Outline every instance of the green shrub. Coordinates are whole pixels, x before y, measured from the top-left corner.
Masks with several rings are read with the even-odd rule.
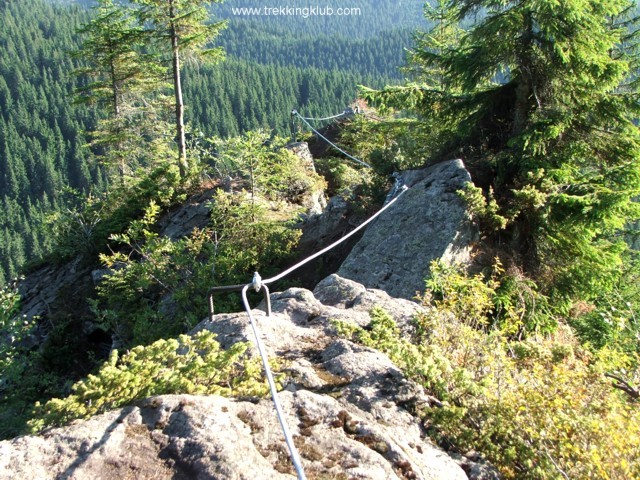
[[[511,337],[521,338],[531,333],[551,332],[557,324],[547,297],[538,292],[536,284],[514,268],[505,272],[499,259],[496,258],[490,274],[486,275],[479,273],[470,277],[457,266],[435,261],[431,263],[430,276],[426,282],[427,290],[421,301],[437,307],[440,311],[449,313],[457,318],[464,318],[465,323],[475,328],[497,327],[505,334]]]
[[[468,210],[473,219],[478,225],[482,233],[488,233],[505,229],[508,223],[508,218],[499,213],[500,209],[494,197],[493,189],[490,189],[486,197],[481,188],[475,186],[469,181],[458,193],[462,199],[466,202]]]
[[[310,170],[310,166],[304,165],[297,156],[285,148],[287,140],[282,138],[276,137],[271,138],[264,130],[248,132],[244,135],[223,140],[214,139],[216,154],[211,166],[214,175],[220,178],[228,176],[238,178],[244,181],[243,187],[247,189],[252,195],[257,195],[274,201],[278,200],[298,203],[304,194],[323,190],[325,185],[321,177],[315,174]]]
[[[77,198],[74,203],[75,207],[52,214],[49,219],[56,248],[49,257],[58,264],[80,255],[86,260],[94,260],[98,253],[105,251],[110,236],[124,231],[132,221],[140,218],[151,201],[165,208],[185,198],[188,185],[181,182],[177,167],[171,163],[162,163],[147,171],[139,171],[137,175],[127,179],[126,183],[116,185],[107,192],[98,197]]]
[[[291,256],[300,234],[300,230],[292,229],[285,214],[270,211],[264,204],[254,202],[242,193],[234,195],[218,191],[211,204],[212,223],[210,227],[195,230],[187,237],[175,241],[155,233],[155,224],[161,209],[155,203],[151,204],[142,218],[132,222],[125,233],[112,235],[111,240],[120,244],[119,250],[100,257],[104,264],[113,270],[97,288],[99,301],[94,302],[94,310],[105,331],[111,332],[125,345],[147,344],[158,339],[181,334],[196,325],[208,312],[208,292],[211,286],[249,282],[256,270],[267,276]],[[237,309],[240,304],[236,298],[231,304],[224,299],[216,298],[216,312]]]
[[[594,355],[580,345],[566,325],[542,336],[530,334],[523,340],[519,340],[494,322],[495,294],[501,283],[494,279],[485,283],[480,275],[470,277],[434,264],[430,284],[435,290],[424,296],[436,307],[416,319],[414,339],[403,338],[390,315],[378,308],[371,310],[371,323],[365,328],[336,321],[339,334],[384,352],[411,378],[423,385],[429,393],[442,401],[442,407],[426,407],[418,410],[431,436],[442,446],[462,453],[472,450],[480,452],[507,478],[545,479],[558,478],[638,478],[640,474],[640,409],[621,391],[613,388],[605,373],[616,372],[629,379],[640,380],[637,357],[607,347]]]
[[[18,315],[20,298],[16,282],[11,283],[0,288],[0,439],[10,438],[23,433],[32,403],[50,389],[54,379],[51,374],[43,371],[40,352],[32,349],[32,343],[31,339],[38,319]]]
[[[15,316],[19,309],[20,297],[17,288],[17,284],[10,284],[8,285],[0,286],[0,328],[3,331],[11,331],[12,327],[15,323]]]
[[[211,332],[202,331],[191,337],[182,334],[178,339],[159,340],[148,346],[137,346],[121,357],[115,349],[98,372],[75,384],[72,388],[72,394],[63,399],[53,398],[43,405],[36,404],[34,418],[28,423],[32,432],[36,432],[46,427],[62,425],[74,419],[87,417],[129,404],[136,400],[155,395],[175,393],[196,394],[212,394],[230,396],[264,396],[267,392],[267,388],[261,377],[261,366],[257,360],[249,360],[245,355],[247,343],[237,343],[227,350],[222,350]]]
[[[605,292],[590,302],[580,302],[575,304],[571,312],[570,323],[580,337],[582,342],[597,350],[607,346],[615,346],[618,350],[632,354],[640,354],[640,320],[637,314],[640,309],[640,263],[635,252],[625,263],[619,280],[609,292]]]
[[[326,178],[329,184],[330,191],[332,195],[338,195],[345,199],[351,199],[363,183],[371,180],[370,172],[366,170],[357,168],[343,159],[335,157],[326,157],[316,161],[318,172]]]
[[[427,125],[413,117],[398,118],[391,115],[380,121],[370,119],[363,115],[357,115],[354,120],[343,125],[340,134],[340,141],[348,152],[372,165],[376,173],[385,177],[396,171],[418,168],[423,167],[434,155],[434,140],[435,134],[433,125]]]

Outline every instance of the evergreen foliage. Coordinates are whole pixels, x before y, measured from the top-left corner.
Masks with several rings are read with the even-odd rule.
[[[35,321],[15,317],[19,300],[13,283],[0,289],[0,437],[20,434],[28,417],[32,431],[102,412],[150,395],[169,393],[264,394],[256,362],[246,359],[244,343],[223,352],[211,333],[183,336],[204,316],[210,286],[246,282],[257,269],[266,276],[292,257],[300,232],[292,228],[303,196],[326,186],[283,147],[286,141],[256,127],[286,132],[292,106],[313,117],[339,112],[353,100],[355,83],[376,87],[399,76],[392,70],[405,43],[415,0],[398,10],[393,0],[355,0],[354,5],[395,13],[358,19],[288,18],[241,19],[219,4],[210,9],[232,25],[228,36],[216,40],[231,55],[221,67],[195,62],[181,70],[186,50],[207,48],[222,24],[206,24],[208,2],[197,0],[136,0],[129,7],[103,0],[91,18],[77,7],[39,1],[0,4],[0,134],[0,261],[0,286],[29,259],[52,250],[56,260],[99,257],[110,270],[92,302],[93,322],[116,347],[133,347],[121,356],[116,349],[98,371],[65,391],[62,385],[74,357],[87,359],[84,373],[100,362],[87,351],[77,352],[68,332],[81,330],[79,318],[67,318],[48,333],[48,344],[36,352],[29,349]],[[483,249],[500,253],[486,273],[471,275],[441,264],[433,264],[423,300],[430,314],[418,317],[405,338],[387,313],[374,308],[367,328],[336,322],[339,333],[385,352],[442,405],[416,408],[432,436],[448,450],[479,450],[508,478],[632,478],[640,476],[640,419],[636,409],[640,336],[637,252],[626,248],[624,227],[638,215],[640,141],[637,128],[637,24],[633,5],[623,0],[520,1],[466,0],[433,2],[425,7],[431,29],[419,34],[406,71],[415,83],[362,92],[386,118],[360,116],[341,126],[337,141],[375,168],[364,173],[333,157],[317,163],[332,191],[357,200],[364,210],[381,202],[391,173],[455,154],[463,156],[479,181],[459,192],[482,231]],[[216,191],[211,203],[211,224],[179,240],[159,234],[158,215],[190,194],[224,182],[233,192]],[[166,86],[158,79],[171,63],[179,161],[177,166],[162,104]],[[112,185],[98,162],[119,164],[120,181]],[[218,312],[238,308],[237,298],[215,299]],[[83,108],[68,101],[75,92]]]
[[[368,82],[373,85],[382,85],[384,81],[370,76],[339,70],[327,70],[316,68],[300,68],[292,66],[263,65],[228,57],[224,62],[224,67],[203,65],[198,68],[187,66],[184,85],[185,98],[190,107],[186,112],[187,123],[191,125],[192,136],[201,131],[206,136],[233,137],[248,131],[258,129],[271,129],[280,135],[290,134],[290,112],[294,106],[306,116],[322,117],[343,111],[357,96],[357,83]]]
[[[224,140],[214,140],[216,153],[211,163],[218,178],[229,177],[241,179],[245,182],[244,187],[249,189],[252,198],[258,195],[272,201],[284,201],[295,204],[300,204],[302,197],[310,192],[318,192],[323,190],[324,184],[322,178],[314,174],[310,165],[303,165],[299,158],[285,147],[288,139],[277,137],[270,138],[266,131],[258,130],[248,132],[244,135]]]
[[[177,167],[169,161],[164,161],[147,170],[138,169],[133,176],[106,193],[76,200],[74,208],[68,208],[51,214],[50,219],[52,224],[51,231],[55,244],[53,251],[47,258],[53,262],[64,262],[76,257],[86,262],[95,260],[98,254],[108,250],[108,238],[113,234],[123,232],[131,222],[141,217],[151,201],[165,208],[185,199],[191,185],[180,181]]]
[[[429,434],[445,448],[463,453],[473,450],[480,453],[496,467],[505,478],[550,479],[555,478],[636,478],[640,473],[640,415],[636,405],[622,392],[612,389],[604,371],[628,371],[638,359],[606,348],[595,355],[584,349],[568,329],[560,329],[554,335],[517,340],[510,335],[515,325],[503,324],[498,328],[485,329],[493,322],[496,299],[500,297],[500,285],[493,281],[487,283],[480,279],[437,264],[432,264],[433,277],[424,299],[430,309],[414,321],[412,336],[403,335],[391,316],[379,308],[371,310],[371,323],[364,328],[338,320],[335,325],[340,334],[386,353],[407,375],[420,383],[436,400],[429,406],[416,406],[416,413],[424,418]],[[518,312],[514,310],[511,319],[516,321]]]
[[[159,126],[151,125],[151,121],[162,124],[157,112],[160,106],[155,98],[162,84],[163,68],[157,63],[155,55],[141,52],[145,38],[145,31],[135,22],[134,12],[130,7],[116,4],[111,0],[100,0],[95,8],[95,13],[91,21],[80,30],[86,37],[76,55],[86,61],[87,66],[76,71],[77,75],[92,78],[92,82],[77,88],[77,101],[84,104],[98,103],[108,116],[100,120],[95,130],[91,132],[91,146],[103,151],[101,158],[102,164],[116,164],[122,182],[127,169],[144,163],[144,157],[151,155],[147,148],[153,142],[140,142]],[[157,149],[151,149],[158,155]]]
[[[90,193],[97,210],[101,211],[95,200],[109,187],[113,166],[126,171],[126,183],[136,183],[143,175],[138,168],[159,169],[173,154],[174,145],[162,97],[163,90],[153,93],[155,72],[149,49],[140,49],[140,30],[122,10],[123,5],[105,0],[103,10],[87,11],[72,2],[34,0],[30,2],[0,2],[0,136],[0,285],[16,277],[27,263],[33,265],[52,251],[56,237],[84,229],[81,225],[96,220],[96,212],[87,211],[83,197]],[[231,137],[256,128],[272,129],[281,134],[289,133],[289,113],[293,106],[307,114],[321,116],[343,110],[355,97],[358,82],[381,87],[386,81],[361,72],[375,73],[372,62],[389,74],[403,60],[395,54],[402,49],[400,37],[391,37],[381,51],[378,44],[364,42],[358,22],[331,22],[334,27],[346,28],[333,42],[312,42],[299,34],[304,30],[310,34],[309,25],[297,22],[298,28],[289,31],[280,23],[270,30],[242,21],[235,22],[239,33],[228,30],[219,39],[226,49],[246,28],[253,33],[240,41],[241,45],[222,66],[186,64],[183,81],[188,146],[196,144],[201,132],[206,136]],[[107,63],[119,55],[123,116],[116,119],[109,101]],[[291,62],[277,62],[275,56],[260,53],[267,31],[274,51],[276,42],[289,46]],[[94,238],[105,238],[115,231],[122,232],[133,216],[139,215],[149,201],[121,216],[120,228]],[[130,45],[120,45],[108,54],[105,45],[113,28],[113,38],[126,38]],[[367,17],[370,27],[389,28],[393,17],[389,14],[380,25],[374,16]],[[95,231],[116,225],[103,219],[98,222]],[[64,246],[66,253],[57,260],[64,260],[74,251]],[[114,181],[110,188],[130,188]],[[74,96],[89,102],[72,103]],[[70,52],[85,52],[77,57]]]
[[[216,43],[223,47],[228,56],[241,60],[255,62],[261,65],[269,65],[285,67],[312,68],[342,72],[360,76],[365,75],[376,83],[363,82],[373,87],[384,79],[402,80],[402,74],[399,69],[405,56],[405,49],[412,45],[411,30],[406,23],[399,23],[399,28],[382,31],[379,35],[372,36],[370,31],[357,36],[351,29],[334,35],[328,34],[326,30],[316,31],[308,23],[298,30],[289,23],[285,25],[267,27],[264,21],[242,21],[230,16],[228,29],[221,35]],[[385,16],[378,15],[379,20]]]
[[[351,149],[387,173],[407,158],[427,163],[462,155],[476,182],[460,192],[482,234],[477,267],[486,266],[486,256],[501,258],[488,273],[472,275],[439,264],[433,265],[424,300],[435,310],[415,323],[412,338],[407,339],[384,312],[373,311],[371,324],[364,329],[338,323],[340,332],[385,352],[411,376],[421,382],[443,405],[422,410],[430,435],[448,449],[480,451],[509,478],[634,478],[639,475],[640,442],[637,413],[640,341],[637,253],[624,242],[638,217],[637,195],[640,186],[637,87],[637,9],[633,3],[617,1],[557,2],[547,1],[501,2],[473,1],[441,2],[426,10],[435,24],[428,32],[419,34],[407,70],[415,82],[378,91],[362,87],[363,96],[386,116],[378,123],[354,122],[342,136],[353,143]]]
[[[236,188],[249,188],[253,176],[254,196],[242,190],[234,194],[217,193],[212,202],[212,225],[181,239],[173,240],[158,234],[156,221],[161,209],[184,200],[189,184],[180,179],[177,166],[170,162],[110,190],[106,198],[91,198],[80,207],[60,213],[56,226],[58,257],[95,256],[109,246],[114,250],[101,256],[112,271],[97,288],[97,299],[89,300],[93,313],[92,324],[110,341],[112,347],[147,345],[160,339],[181,335],[200,321],[207,310],[207,292],[212,285],[244,282],[257,269],[267,275],[290,257],[300,232],[291,228],[289,221],[297,216],[300,207],[287,203],[301,200],[301,195],[311,189],[323,188],[321,179],[307,171],[297,157],[283,148],[284,140],[257,131],[239,139],[215,142],[216,155],[201,160],[212,162],[205,176],[210,187],[211,177],[222,174],[233,175]],[[69,392],[64,383],[88,372],[101,360],[101,354],[82,341],[82,323],[88,319],[74,315],[56,320],[44,346],[33,353],[21,340],[28,339],[37,320],[15,318],[17,296],[13,290],[2,291],[2,331],[11,342],[2,346],[2,383],[0,405],[3,428],[0,435],[10,437],[24,432],[25,422],[33,417],[32,402],[63,396]],[[93,413],[77,406],[84,401],[74,398],[40,413],[52,422]],[[110,392],[110,383],[99,390],[107,401],[105,409],[131,401],[131,392]],[[238,309],[238,299],[216,299],[216,310]],[[136,368],[154,360],[145,354]],[[249,160],[253,161],[253,173],[246,167]],[[186,384],[176,379],[178,391]],[[82,371],[77,371],[77,364],[83,365]]]
[[[555,305],[568,307],[570,299],[593,298],[611,289],[619,276],[625,244],[617,235],[628,221],[638,217],[638,204],[633,200],[640,188],[640,138],[634,122],[638,115],[635,69],[637,65],[636,37],[637,29],[633,4],[622,0],[593,0],[585,2],[556,2],[545,0],[501,2],[471,0],[447,4],[448,12],[418,46],[413,57],[418,83],[377,92],[365,91],[365,96],[384,105],[412,108],[431,125],[440,125],[440,156],[460,149],[469,162],[490,172],[491,183],[483,185],[486,194],[492,185],[499,214],[508,220],[505,233],[497,235],[510,241],[511,248],[519,253],[518,263],[545,285],[545,291],[554,297]],[[438,28],[452,28],[463,21],[472,23],[453,44],[437,41]]]
[[[65,398],[53,398],[43,405],[36,405],[35,417],[28,424],[33,433],[46,427],[63,425],[74,419],[87,417],[129,404],[137,400],[156,395],[175,393],[229,395],[240,396],[265,396],[267,388],[261,377],[261,365],[254,359],[248,359],[245,353],[248,347],[246,343],[238,342],[227,350],[221,350],[213,333],[202,331],[192,336],[181,335],[178,339],[159,340],[148,346],[137,346],[121,357],[116,349],[112,351],[108,361],[103,364],[97,373],[72,386],[72,394]]]
[[[64,7],[35,2],[1,2],[0,8],[0,140],[0,283],[16,277],[25,263],[36,259],[52,249],[52,240],[46,228],[49,212],[64,208],[68,204],[65,192],[69,188],[87,193],[91,187],[102,189],[105,185],[105,176],[92,162],[83,132],[96,122],[98,115],[94,108],[79,108],[68,101],[78,82],[67,74],[78,65],[68,55],[78,46],[72,34],[87,17],[85,13],[76,7]]]
[[[31,352],[31,338],[36,328],[37,319],[31,319],[18,315],[20,299],[17,290],[17,283],[13,282],[0,288],[0,348],[0,438],[9,438],[17,435],[23,431],[24,423],[32,404],[32,399],[48,388],[51,377],[38,368],[39,352]]]
[[[208,291],[213,285],[236,284],[247,280],[258,270],[266,275],[291,257],[301,232],[290,225],[297,218],[303,195],[322,189],[322,180],[304,167],[296,156],[283,148],[284,140],[276,137],[267,144],[268,136],[262,132],[250,132],[246,136],[217,142],[216,153],[208,170],[213,178],[229,177],[240,191],[233,194],[218,190],[211,202],[211,225],[201,230],[195,230],[187,237],[175,240],[158,234],[156,224],[161,208],[154,202],[147,206],[144,215],[131,221],[124,233],[110,235],[112,253],[100,255],[102,262],[114,271],[98,285],[98,298],[94,305],[95,312],[103,329],[113,335],[116,344],[134,345],[147,344],[160,338],[184,333],[201,320],[208,307]],[[216,300],[218,312],[240,305],[234,296],[235,303]]]

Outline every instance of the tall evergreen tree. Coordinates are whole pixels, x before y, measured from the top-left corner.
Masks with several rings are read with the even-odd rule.
[[[456,45],[443,49],[421,47],[414,59],[422,69],[442,72],[442,86],[418,85],[366,94],[381,103],[412,105],[426,118],[446,127],[455,141],[443,146],[445,152],[464,150],[468,160],[480,163],[491,173],[501,214],[510,219],[507,231],[500,234],[510,240],[519,257],[518,262],[562,298],[589,297],[607,290],[616,279],[624,246],[619,234],[626,222],[638,216],[638,204],[632,200],[640,191],[640,136],[634,122],[640,115],[634,68],[639,58],[636,48],[637,21],[632,14],[636,6],[628,0],[527,0],[521,1],[465,0],[450,3],[451,23],[470,24]]]
[[[184,57],[190,55],[202,58],[207,57],[212,60],[222,57],[222,50],[218,48],[205,48],[208,42],[214,39],[224,26],[224,22],[206,24],[209,15],[206,7],[214,2],[210,0],[134,0],[133,3],[139,5],[139,14],[141,21],[150,27],[148,31],[159,44],[170,50],[171,67],[174,91],[174,97],[176,133],[176,139],[178,146],[178,159],[181,177],[186,176],[188,168],[186,149],[186,141],[184,121],[184,106],[181,79],[181,63]]]
[[[144,114],[151,110],[150,102],[146,96],[159,89],[163,70],[152,55],[139,52],[144,40],[144,30],[137,22],[130,8],[116,3],[112,0],[98,0],[93,19],[78,31],[88,36],[76,54],[87,62],[88,66],[77,70],[78,74],[91,76],[94,80],[78,89],[77,99],[82,102],[96,102],[104,105],[109,115],[107,119],[101,121],[99,126],[93,134],[93,144],[105,147],[107,151],[105,157],[113,159],[118,166],[120,177],[124,178],[126,167],[126,159],[132,157],[132,145],[141,139],[132,125],[141,122]]]

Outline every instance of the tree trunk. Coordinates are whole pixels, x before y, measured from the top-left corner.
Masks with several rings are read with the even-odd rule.
[[[120,93],[118,79],[116,72],[116,68],[113,60],[110,61],[110,70],[112,86],[112,100],[114,112],[114,118],[119,120],[121,116],[120,99]],[[119,155],[118,170],[121,184],[124,186],[125,170],[125,160],[122,151],[122,143],[118,140],[115,145],[115,148]],[[115,47],[110,44],[112,51]]]
[[[529,114],[529,99],[531,95],[531,87],[529,79],[527,75],[522,75],[516,89],[516,96],[514,110],[513,121],[511,133],[512,136],[518,136],[525,129]]]
[[[188,167],[186,152],[186,143],[184,123],[184,109],[181,86],[180,71],[179,44],[178,35],[175,28],[174,19],[175,14],[174,9],[173,0],[170,0],[170,11],[171,25],[170,30],[173,61],[173,74],[175,102],[176,130],[176,140],[178,144],[178,159],[180,175],[183,179],[187,175]]]
[[[533,73],[531,67],[531,50],[533,39],[533,24],[530,13],[526,20],[526,29],[521,40],[521,47],[519,63],[519,77],[516,89],[516,94],[513,117],[513,122],[511,132],[511,136],[517,136],[523,131],[527,124],[531,110],[531,97],[533,93]]]

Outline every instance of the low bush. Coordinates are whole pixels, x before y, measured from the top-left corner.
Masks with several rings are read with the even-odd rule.
[[[618,372],[628,378],[639,377],[638,357],[605,347],[596,354],[582,347],[568,326],[560,326],[554,333],[530,334],[519,340],[493,321],[495,298],[500,287],[500,282],[488,282],[434,265],[435,273],[430,285],[437,288],[424,297],[431,303],[429,313],[416,319],[414,338],[403,338],[390,315],[377,307],[372,310],[370,324],[365,328],[336,321],[338,332],[354,340],[385,352],[411,378],[423,385],[428,393],[441,400],[442,405],[418,409],[431,436],[443,447],[463,453],[474,450],[484,455],[507,478],[547,479],[556,478],[598,478],[617,479],[640,478],[640,406],[621,390],[613,388],[607,373]]]
[[[0,288],[0,439],[10,438],[22,433],[34,399],[42,396],[44,392],[51,392],[55,377],[42,369],[41,353],[33,348],[34,341],[33,337],[38,319],[19,315],[20,298],[17,286],[17,280]]]
[[[125,233],[111,236],[111,240],[119,244],[119,250],[101,257],[104,264],[113,270],[97,288],[99,301],[94,302],[94,310],[104,329],[114,334],[120,345],[140,345],[186,332],[205,317],[208,307],[208,291],[212,286],[248,282],[256,270],[268,275],[274,267],[290,257],[301,233],[280,218],[271,219],[269,210],[261,204],[255,204],[243,194],[231,195],[218,191],[212,202],[212,224],[208,228],[195,230],[187,237],[175,241],[154,232],[155,224],[160,211],[158,206],[152,202],[142,219],[133,221]],[[237,309],[241,303],[228,304],[217,298],[215,310]]]
[[[28,425],[33,433],[46,427],[62,425],[74,419],[87,417],[129,404],[136,400],[155,395],[176,393],[195,394],[213,394],[229,396],[264,396],[268,391],[261,375],[261,366],[258,361],[249,359],[245,355],[247,343],[237,343],[227,350],[222,350],[211,332],[202,331],[191,337],[183,335],[177,339],[159,340],[148,346],[139,346],[120,356],[117,350],[112,351],[109,360],[102,365],[98,372],[75,384],[72,388],[72,394],[62,399],[54,398],[42,405],[36,404],[35,415]]]

